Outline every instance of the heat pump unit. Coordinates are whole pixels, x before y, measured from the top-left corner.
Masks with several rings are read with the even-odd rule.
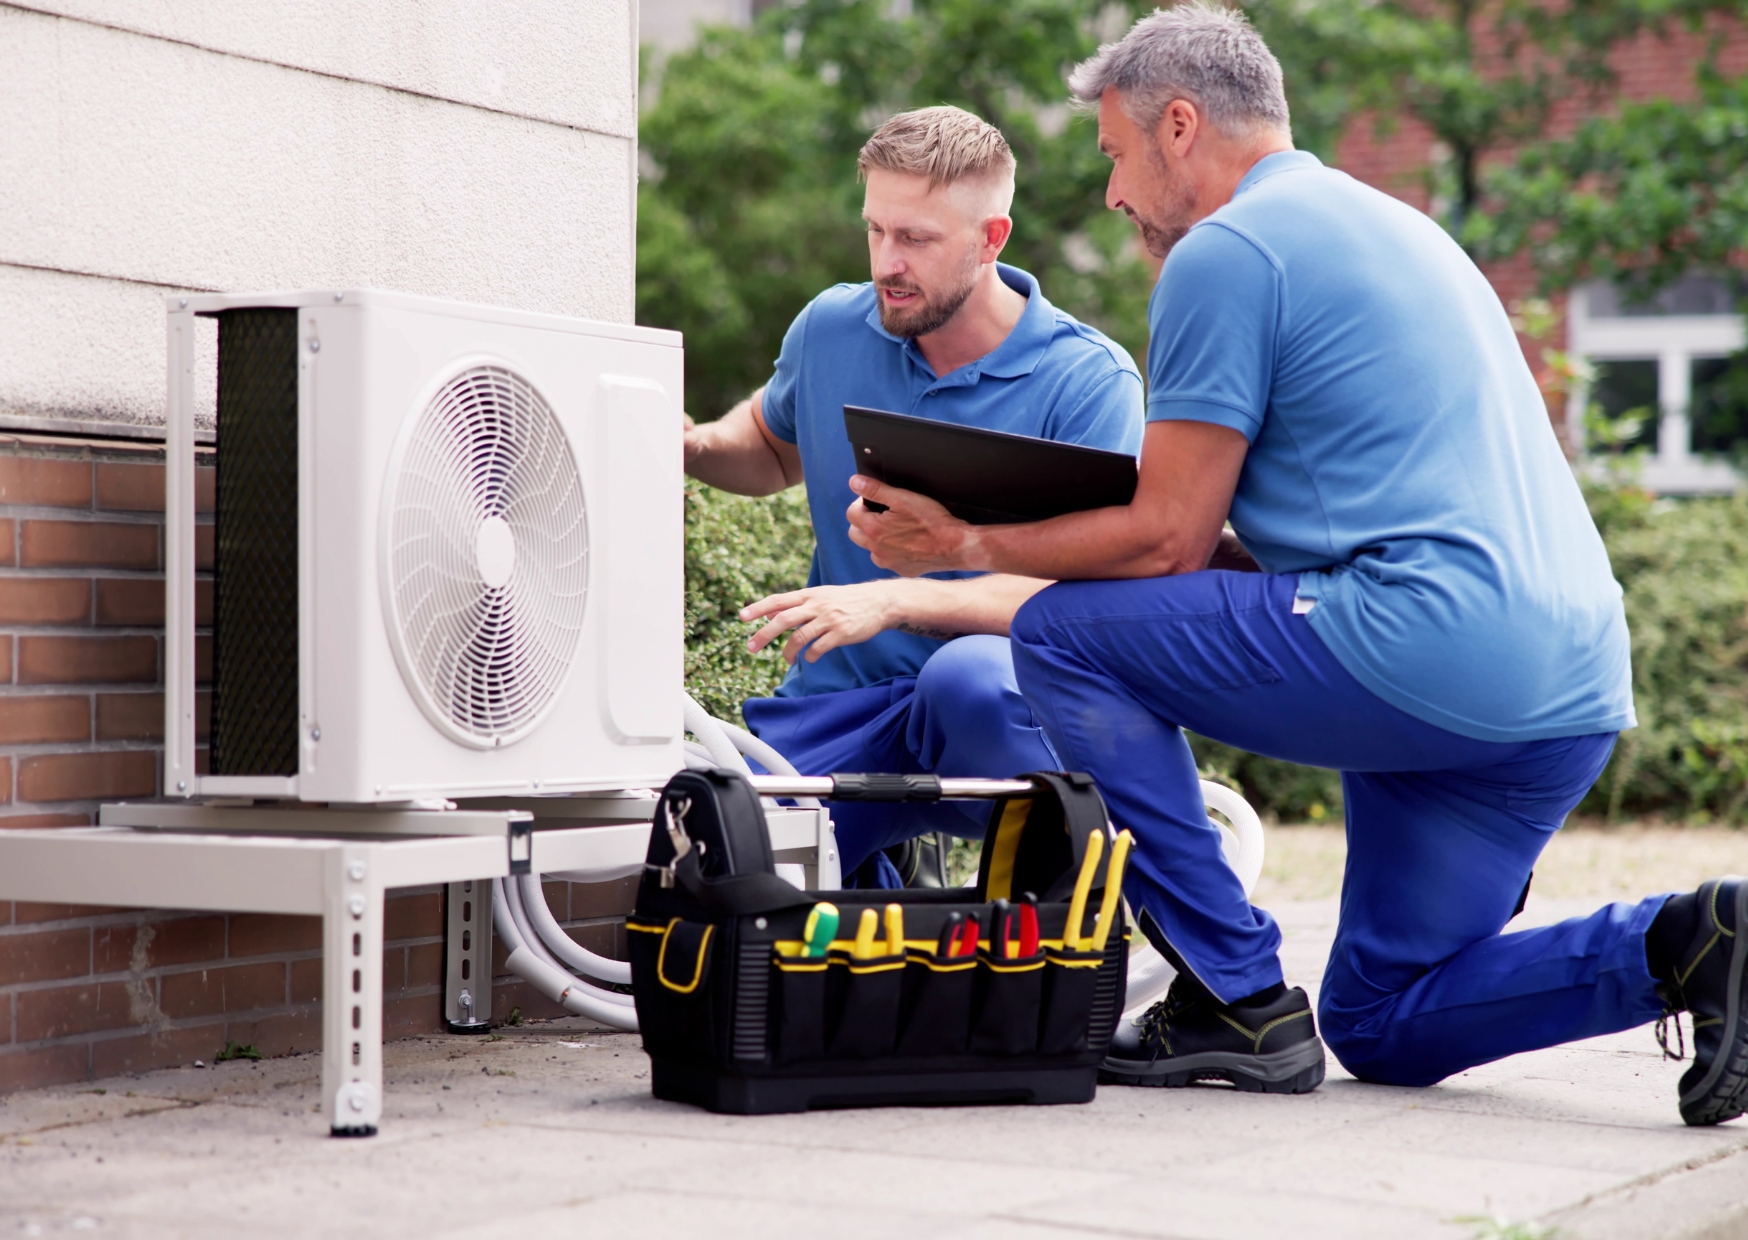
[[[171,297],[169,307],[166,725],[166,794],[366,803],[658,785],[681,766],[683,643],[682,352],[679,334],[371,291]],[[210,525],[197,524],[194,419],[198,315],[217,320],[216,501]],[[211,565],[210,637],[197,633],[197,581]],[[197,764],[197,723],[211,710],[206,762]]]

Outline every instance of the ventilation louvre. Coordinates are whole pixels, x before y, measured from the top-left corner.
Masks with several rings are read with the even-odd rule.
[[[297,313],[295,309],[231,309],[217,314],[219,332],[217,414],[223,442],[217,465],[211,772],[216,775],[289,776],[298,774],[299,617],[298,610],[298,406]]]
[[[510,744],[531,733],[558,698],[581,637],[588,572],[588,533],[582,484],[562,425],[540,393],[521,375],[505,364],[473,364],[450,378],[415,416],[391,473],[385,500],[384,600],[395,657],[427,716],[451,738],[479,748]]]

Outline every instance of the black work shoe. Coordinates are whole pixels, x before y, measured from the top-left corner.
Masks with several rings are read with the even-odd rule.
[[[1676,958],[1674,977],[1656,987],[1666,1006],[1656,1033],[1667,1057],[1682,1059],[1679,1012],[1689,1012],[1692,1025],[1693,1063],[1679,1081],[1679,1110],[1689,1126],[1714,1125],[1740,1116],[1748,1109],[1748,969],[1748,936],[1737,932],[1748,923],[1748,880],[1732,876],[1702,884],[1695,896],[1699,925],[1689,949]],[[1668,1050],[1667,1024],[1674,1017],[1678,1050]]]
[[[1287,1094],[1306,1093],[1323,1083],[1326,1061],[1305,990],[1293,987],[1271,1003],[1259,1007],[1222,1005],[1196,981],[1180,973],[1165,997],[1132,1022],[1120,1022],[1101,1067],[1100,1082],[1116,1084],[1179,1087],[1202,1081],[1226,1081],[1243,1091]]]

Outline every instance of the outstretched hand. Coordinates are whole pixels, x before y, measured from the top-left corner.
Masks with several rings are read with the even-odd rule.
[[[843,586],[822,585],[769,596],[742,609],[741,621],[769,620],[748,642],[748,650],[758,653],[784,633],[789,633],[782,647],[783,658],[792,666],[805,649],[807,661],[815,662],[829,650],[866,641],[892,626],[888,581],[875,581]]]
[[[875,565],[910,578],[931,572],[961,569],[977,570],[984,567],[974,562],[977,546],[977,528],[952,516],[941,504],[925,496],[895,487],[859,474],[850,479],[850,487],[860,498],[846,509],[850,541],[870,551]],[[888,511],[870,512],[863,500],[885,505]]]

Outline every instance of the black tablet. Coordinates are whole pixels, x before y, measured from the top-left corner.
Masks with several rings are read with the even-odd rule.
[[[1129,504],[1137,486],[1137,459],[1122,453],[848,405],[843,410],[859,473],[935,499],[957,517],[974,525],[1035,521],[1072,512]],[[869,504],[871,510],[882,511],[884,506]]]

